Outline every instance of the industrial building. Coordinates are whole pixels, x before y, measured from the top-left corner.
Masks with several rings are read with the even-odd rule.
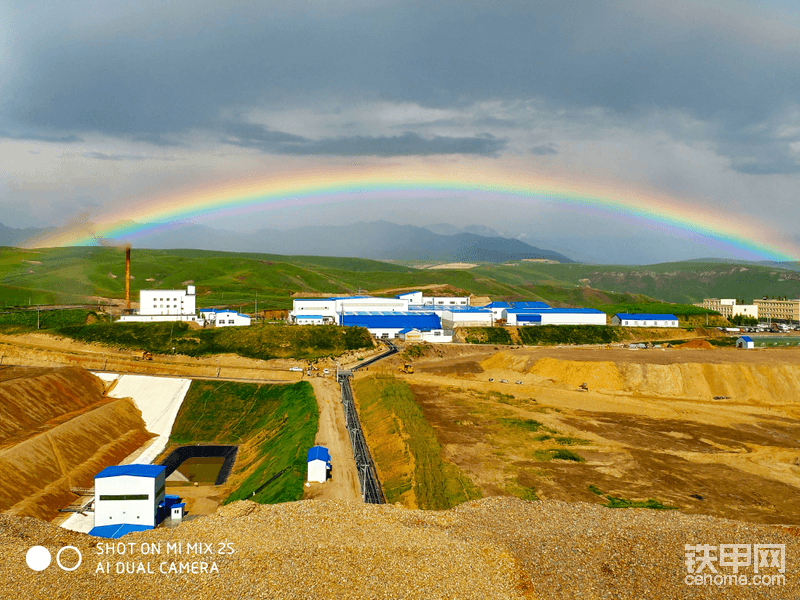
[[[121,315],[120,322],[152,322],[175,321],[198,321],[196,310],[196,289],[194,285],[189,285],[186,290],[140,290],[140,307],[138,313]]]
[[[703,300],[701,307],[720,313],[723,316],[729,319],[740,315],[759,319],[759,308],[758,304],[738,304],[737,299],[729,299],[709,298]]]
[[[502,318],[508,326],[551,325],[606,325],[606,314],[600,310],[587,308],[518,308],[502,309]]]
[[[328,472],[331,467],[331,460],[329,452],[327,448],[320,446],[315,446],[309,449],[307,457],[307,469],[308,473],[307,478],[307,482],[314,482],[323,483],[327,481]]]
[[[107,467],[95,476],[94,522],[96,527],[90,533],[102,536],[103,530],[94,531],[99,527],[125,525],[130,525],[146,528],[153,528],[161,521],[165,505],[165,467],[160,465],[131,464]]]
[[[355,326],[367,328],[373,336],[383,339],[393,339],[399,336],[400,331],[407,329],[416,329],[420,331],[443,331],[440,317],[436,313],[415,311],[411,312],[369,311],[363,312],[346,313],[340,316],[340,324],[344,326]]]
[[[504,320],[503,310],[511,309],[524,309],[537,310],[550,309],[551,307],[545,303],[536,301],[515,302],[511,302],[495,301],[497,302],[492,302],[483,307],[492,311],[494,320],[495,322]]]
[[[419,291],[415,291],[402,294],[396,296],[396,298],[408,300],[410,305],[423,306],[470,306],[470,297],[451,297],[447,296],[437,297],[432,297],[424,296],[423,292]]]
[[[406,328],[398,332],[397,337],[404,341],[413,342],[446,343],[452,342],[453,338],[453,331],[449,330],[444,330],[438,329],[426,331],[421,331],[414,328]]]
[[[492,311],[486,308],[466,306],[448,306],[440,311],[436,311],[440,316],[442,327],[446,329],[452,329],[456,327],[490,327],[494,325],[494,317]]]
[[[251,323],[251,317],[237,312],[225,309],[202,309],[199,311],[201,317],[204,321],[217,327],[240,326],[249,326]]]
[[[754,299],[753,302],[758,308],[758,318],[762,321],[794,323],[800,322],[800,299],[769,299],[765,297],[761,299]]]
[[[675,315],[669,314],[642,314],[618,313],[613,316],[611,320],[612,325],[635,327],[678,327],[679,321]]]

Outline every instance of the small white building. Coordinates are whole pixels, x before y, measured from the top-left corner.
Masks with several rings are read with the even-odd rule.
[[[140,307],[137,313],[130,315],[124,315],[120,318],[120,322],[152,322],[175,321],[197,321],[196,308],[196,289],[194,285],[189,285],[186,290],[140,290]]]
[[[155,527],[158,523],[158,506],[165,498],[165,475],[166,467],[159,465],[130,464],[107,467],[95,476],[94,527],[123,524]]]
[[[754,349],[755,347],[754,341],[748,336],[742,336],[737,339],[736,344],[736,348],[750,349]]]
[[[441,297],[431,296],[424,296],[423,292],[419,291],[415,291],[398,295],[395,298],[407,300],[410,305],[427,306],[450,306],[454,307],[458,306],[463,307],[470,306],[470,297],[455,297],[445,296]]]
[[[307,459],[307,464],[308,472],[307,481],[323,483],[327,481],[327,476],[331,466],[330,455],[327,448],[320,446],[315,446],[309,449]]]
[[[172,505],[171,510],[171,520],[174,522],[178,522],[182,521],[185,513],[185,503],[178,503]]]
[[[251,323],[251,317],[231,310],[223,309],[200,309],[200,315],[203,320],[217,327],[240,326],[249,326]]]
[[[675,315],[669,314],[644,314],[638,313],[634,314],[626,313],[618,313],[613,316],[611,320],[612,325],[632,327],[678,327],[679,321]]]

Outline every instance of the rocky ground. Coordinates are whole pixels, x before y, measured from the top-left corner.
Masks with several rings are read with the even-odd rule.
[[[37,598],[463,598],[643,599],[722,598],[799,598],[797,561],[800,549],[798,529],[745,523],[671,512],[632,509],[614,510],[582,503],[528,502],[506,497],[477,500],[443,512],[414,511],[392,506],[363,505],[352,501],[313,500],[266,507],[242,501],[173,529],[161,529],[122,537],[125,553],[97,555],[97,538],[66,531],[36,520],[0,515],[0,589],[5,597]],[[768,586],[687,585],[686,545],[713,545],[716,558],[719,544],[767,544],[785,545],[785,584]],[[26,551],[35,544],[45,546],[53,556],[53,564],[39,573],[26,566]],[[83,562],[71,573],[55,565],[56,552],[69,544],[82,551]],[[76,553],[70,548],[62,553],[61,562],[68,568],[75,565]],[[161,546],[161,555],[143,553],[142,544]],[[750,583],[755,575],[753,565],[738,569]],[[778,567],[760,567],[760,575],[780,575]],[[733,575],[733,568],[711,562],[720,574]],[[118,566],[149,571],[131,574],[116,573]],[[182,562],[198,572],[170,573],[170,567],[179,570]],[[168,552],[167,543],[181,543],[181,552]],[[198,544],[199,554],[189,550],[189,544]],[[202,563],[212,572],[201,573]]]

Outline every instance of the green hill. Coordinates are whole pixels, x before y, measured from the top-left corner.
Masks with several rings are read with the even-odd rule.
[[[488,296],[496,300],[541,300],[557,306],[586,306],[616,309],[635,304],[646,306],[654,299],[662,302],[693,303],[708,297],[729,297],[747,300],[764,296],[800,296],[800,272],[765,265],[712,262],[687,262],[642,266],[620,266],[523,262],[502,265],[484,264],[465,270],[428,270],[387,262],[353,258],[297,256],[188,250],[160,250],[134,249],[132,257],[132,299],[137,301],[139,288],[183,288],[189,281],[197,285],[198,307],[229,306],[251,313],[257,296],[260,308],[290,308],[293,293],[351,294],[355,293],[394,294],[395,290],[446,284],[450,292]],[[0,303],[5,306],[96,303],[98,298],[122,298],[124,294],[124,252],[119,248],[79,247],[26,250],[0,247]]]

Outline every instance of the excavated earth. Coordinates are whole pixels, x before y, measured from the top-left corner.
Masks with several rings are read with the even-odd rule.
[[[789,598],[800,598],[797,562],[800,546],[797,529],[723,520],[710,517],[634,509],[612,510],[583,503],[569,504],[556,501],[534,502],[498,497],[470,502],[445,512],[419,511],[393,506],[375,506],[340,500],[315,500],[267,506],[244,501],[224,507],[215,514],[168,529],[160,529],[124,536],[125,554],[98,554],[95,538],[61,529],[36,520],[0,515],[0,588],[6,596],[38,599],[267,598],[321,598],[588,599]],[[686,544],[783,544],[785,549],[785,583],[771,586],[687,585]],[[44,545],[54,557],[60,549],[70,544],[81,551],[84,560],[76,570],[67,573],[54,564],[38,573],[26,567],[26,551],[33,545]],[[62,564],[70,569],[77,561],[72,549],[63,552]],[[760,575],[778,575],[778,566],[759,570]],[[189,573],[169,573],[182,563],[189,565]],[[738,572],[752,580],[753,567],[742,567]],[[180,544],[181,552],[167,552],[167,543]],[[161,546],[161,555],[143,552],[143,543],[150,551]],[[198,544],[203,553],[188,551],[189,544]],[[116,573],[120,569],[141,570],[139,574]],[[720,572],[731,574],[733,567],[717,567]]]

